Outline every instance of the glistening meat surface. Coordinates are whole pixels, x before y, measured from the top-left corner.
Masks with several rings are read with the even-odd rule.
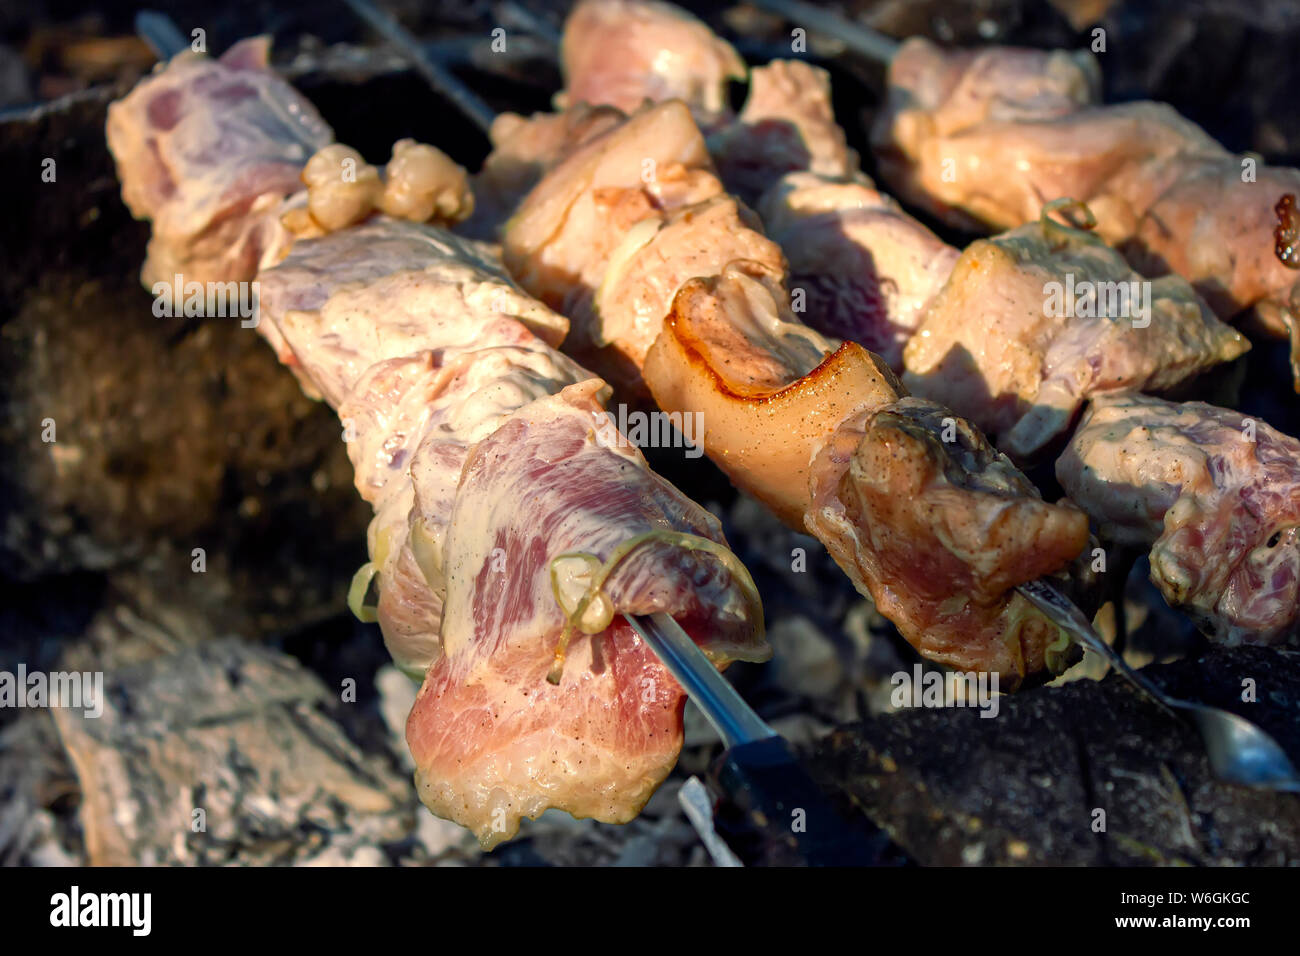
[[[749,93],[739,115],[712,114],[705,126],[708,149],[727,192],[756,208],[769,236],[788,257],[796,312],[814,328],[834,337],[856,341],[883,355],[896,372],[902,369],[901,351],[929,300],[945,280],[959,254],[870,184],[833,113],[829,73],[799,60],[778,60],[751,70]],[[672,36],[670,31],[626,33],[613,11],[636,6],[643,18],[673,20],[664,4],[584,0],[566,26],[566,78],[591,102],[620,102],[617,95],[631,80],[627,78],[606,90],[583,51],[634,43],[647,59]],[[657,102],[667,99],[663,86],[646,80],[638,92],[641,98]],[[690,70],[692,58],[668,59],[680,70]],[[590,14],[604,7],[611,15],[599,18]]]
[[[1187,282],[1176,276],[1143,281],[1113,249],[1082,230],[1061,226],[1044,217],[1042,221],[970,245],[961,255],[947,283],[936,293],[916,331],[903,350],[906,384],[914,392],[948,404],[994,437],[1002,450],[1022,459],[1033,455],[1064,433],[1090,394],[1123,388],[1161,390],[1170,388],[1208,368],[1241,356],[1250,346],[1244,337],[1221,322]]]
[[[756,208],[767,232],[785,252],[789,263],[791,291],[803,294],[801,317],[823,334],[859,343],[881,355],[894,371],[903,371],[903,349],[916,330],[936,293],[945,285],[960,255],[862,177],[849,180],[831,179],[807,172],[785,175],[765,193]]]
[[[1087,55],[1000,48],[946,53],[924,39],[907,40],[890,66],[890,95],[871,132],[883,178],[904,198],[965,229],[1010,228],[1036,219],[1047,202],[1067,196],[1088,203],[1096,215],[1099,233],[1146,275],[1181,274],[1224,319],[1252,307],[1269,333],[1291,337],[1296,388],[1300,388],[1300,327],[1296,274],[1274,255],[1274,207],[1285,194],[1300,194],[1300,170],[1263,166],[1254,158],[1234,155],[1165,103],[1099,104],[1096,62]]]
[[[954,467],[972,469],[967,481],[948,482],[949,493],[936,494],[937,481],[916,482],[905,469],[885,472],[894,496],[944,504],[912,512],[859,508],[842,523],[818,522],[816,507],[827,506],[849,461],[874,454],[865,438],[838,447],[842,459],[818,454],[855,415],[889,408],[906,395],[881,359],[852,342],[838,347],[801,322],[792,309],[783,260],[757,230],[757,223],[737,214],[720,221],[710,214],[726,202],[737,208],[716,177],[701,135],[684,104],[669,102],[640,111],[563,161],[532,192],[505,233],[506,262],[527,288],[553,302],[592,303],[573,312],[575,323],[610,342],[597,361],[644,359],[638,370],[661,409],[703,414],[705,451],[732,479],[793,526],[817,533],[855,581],[922,651],[1003,674],[1010,685],[1049,662],[1043,647],[1056,638],[1041,615],[1016,599],[1005,576],[978,594],[982,613],[961,616],[985,560],[973,545],[996,524],[985,517],[990,499],[978,476],[985,468],[1016,469],[996,456],[970,456]],[[1076,510],[1044,503],[1022,475],[1019,484],[1003,482],[998,507],[1041,518],[1043,530],[1016,537],[1001,551],[1008,567],[1033,575],[1063,569],[1086,543],[1087,519]],[[905,537],[934,542],[953,524],[975,530],[924,590],[895,599],[888,589],[905,590],[891,577]],[[650,303],[639,323],[620,323],[600,304],[634,299]],[[764,250],[764,258],[727,258],[726,251],[747,248]],[[633,241],[607,241],[614,220]],[[713,272],[704,272],[700,249],[712,250]],[[651,275],[673,276],[673,282],[648,283]],[[869,565],[883,568],[879,574],[860,571]],[[647,179],[641,171],[648,167],[659,173]]]
[[[415,222],[376,217],[295,242],[276,267],[261,271],[259,328],[310,391],[338,408],[359,491],[377,510],[368,535],[371,561],[358,577],[351,602],[377,617],[396,662],[430,684],[408,727],[424,796],[433,808],[465,824],[488,847],[516,832],[521,818],[555,807],[616,822],[631,818],[671,768],[681,744],[683,693],[621,621],[620,614],[662,611],[678,616],[720,667],[733,658],[766,659],[761,610],[748,575],[726,548],[717,520],[649,471],[638,451],[625,445],[602,406],[605,384],[552,348],[567,332],[568,321],[517,288],[505,274],[494,249]],[[254,165],[266,154],[296,156],[293,134],[275,125],[276,103],[259,100],[240,121],[265,134],[231,139],[225,152],[204,156],[195,174],[205,183]],[[283,204],[290,182],[287,172],[254,210],[240,204],[232,215],[250,229],[301,208],[302,196]],[[183,56],[143,85],[165,89],[196,70],[226,82],[230,69]],[[186,97],[172,103],[190,110],[170,124],[204,144],[207,101]],[[123,183],[140,185],[157,172],[147,152],[116,151]],[[256,260],[241,254],[206,261],[211,281],[247,279]],[[408,176],[390,164],[388,184],[426,186],[424,174]],[[263,68],[257,79],[281,95],[288,88]],[[168,146],[189,157],[197,145],[181,138]],[[495,700],[493,721],[482,720],[482,695]],[[373,609],[364,598],[377,579],[379,596]],[[547,683],[560,659],[559,685]],[[398,196],[419,205],[419,191]],[[150,205],[140,215],[169,212]],[[155,234],[155,247],[174,238]]]
[[[1208,635],[1225,642],[1277,643],[1300,630],[1300,441],[1241,413],[1196,402],[1178,403],[1129,393],[1096,397],[1055,469],[1068,494],[1097,521],[1104,539],[1151,548],[1151,577],[1170,604],[1190,614]]]
[[[152,220],[153,230],[141,278],[146,285],[171,281],[175,273],[200,283],[252,280],[264,254],[282,247],[289,238],[277,219],[282,198],[300,189],[299,175],[309,156],[332,140],[332,133],[312,104],[268,68],[269,38],[244,39],[217,60],[191,52],[182,53],[108,108],[107,138],[118,167],[124,201],[137,218]]]
[[[417,763],[421,798],[435,811],[474,829],[486,846],[513,834],[520,817],[533,817],[550,805],[609,822],[624,822],[634,816],[675,762],[681,744],[684,692],[619,614],[669,613],[718,661],[765,659],[769,654],[752,630],[759,611],[725,564],[676,535],[685,532],[710,542],[722,539],[716,520],[648,470],[636,451],[622,446],[594,396],[599,383],[591,382],[524,408],[470,453],[453,510],[446,550],[448,592],[444,630],[447,653],[430,669],[407,725],[407,738]],[[645,542],[614,564],[599,593],[569,645],[559,685],[546,681],[569,612],[598,581],[601,566],[638,538]]]
[[[1042,501],[1036,488],[974,428],[942,406],[919,398],[901,397],[895,402],[864,410],[842,423],[812,464],[815,483],[807,525],[827,545],[836,561],[926,657],[960,669],[996,671],[1011,690],[1026,676],[1045,669],[1062,671],[1069,644],[1063,633],[1013,590],[1016,585],[1055,573],[1079,555],[1088,543],[1088,520],[1083,511]]]
[[[657,0],[580,0],[572,9],[565,23],[560,60],[567,90],[557,98],[557,107],[564,108],[583,103],[614,106],[627,113],[636,110],[647,100],[654,102],[677,98],[688,105],[703,124],[727,114],[727,81],[745,77],[746,65],[731,46],[685,9]]]
[[[337,407],[347,426],[359,490],[377,507],[369,537],[379,582],[378,618],[393,656],[426,681],[407,728],[422,797],[431,809],[472,829],[486,847],[515,834],[520,821],[552,806],[615,823],[630,819],[672,767],[681,744],[683,692],[617,614],[665,611],[678,618],[719,661],[766,659],[758,602],[734,558],[728,559],[717,521],[649,471],[640,453],[624,444],[601,405],[605,385],[548,346],[533,330],[555,337],[563,322],[504,279],[490,249],[430,227],[381,219],[318,239],[300,241],[281,265],[263,274],[264,320],[273,323],[306,378]],[[570,614],[577,615],[588,584],[594,597],[569,648],[558,689],[546,683]],[[635,539],[649,535],[600,582],[592,568]],[[561,558],[568,551],[592,556],[586,561]]]

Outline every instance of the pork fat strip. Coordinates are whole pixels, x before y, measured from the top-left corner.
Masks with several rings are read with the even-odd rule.
[[[664,611],[674,616],[717,662],[767,659],[757,599],[739,563],[726,551],[718,521],[649,470],[639,452],[624,443],[602,408],[606,386],[549,346],[563,333],[563,320],[512,286],[489,249],[432,227],[384,219],[296,244],[283,263],[261,274],[263,322],[274,324],[299,373],[336,407],[347,428],[358,489],[377,509],[368,537],[379,588],[377,615],[394,658],[425,680],[407,730],[422,799],[434,812],[472,829],[486,847],[514,835],[521,819],[554,807],[609,822],[630,820],[673,766],[681,744],[684,692],[619,615]],[[564,664],[559,686],[547,682],[560,648]]]
[[[1087,518],[1076,509],[1043,503],[1029,483],[1000,482],[997,505],[974,473],[959,481],[918,461],[944,445],[943,434],[963,428],[953,414],[923,417],[923,428],[940,428],[933,445],[919,441],[907,451],[918,463],[891,473],[898,496],[913,496],[909,515],[843,504],[856,495],[853,472],[841,461],[818,455],[826,445],[870,455],[859,415],[893,407],[906,394],[881,358],[853,343],[837,346],[798,321],[791,309],[782,256],[715,176],[703,138],[684,103],[671,102],[644,109],[567,157],[531,193],[505,232],[505,254],[513,275],[543,300],[569,311],[578,341],[606,344],[590,353],[603,367],[632,365],[665,411],[703,413],[705,451],[737,483],[793,526],[819,534],[854,579],[924,652],[970,667],[997,671],[1010,686],[1047,662],[1061,635],[1013,595],[1014,584],[1066,566],[1087,544]],[[946,574],[925,591],[905,591],[887,577],[912,539],[951,555]],[[1009,520],[992,559],[946,529],[991,527],[993,511],[1017,515],[1019,503],[1042,521]],[[952,456],[950,469],[1014,468],[996,455]],[[847,521],[818,520],[824,510],[851,515]],[[982,606],[978,615],[958,613],[973,600]],[[992,582],[972,596],[972,581]]]
[[[311,104],[269,68],[269,37],[242,40],[217,60],[192,52],[180,53],[108,109],[107,138],[121,177],[123,200],[136,218],[152,220],[153,229],[142,274],[143,283],[171,282],[176,273],[199,283],[252,280],[263,256],[292,241],[277,219],[283,197],[302,189],[299,177],[310,155],[332,142],[333,133]]]
[[[902,45],[890,68],[890,93],[871,133],[883,178],[906,199],[963,228],[1011,228],[1037,219],[1045,202],[1066,196],[1087,202],[1097,216],[1099,233],[1146,275],[1181,274],[1225,318],[1253,307],[1269,332],[1292,338],[1296,385],[1300,389],[1300,301],[1296,273],[1274,254],[1275,207],[1284,194],[1300,195],[1300,170],[1261,166],[1246,176],[1242,157],[1231,153],[1166,104],[1150,102],[1099,105],[1096,62],[1088,55],[1001,48],[948,52],[915,37]]]
[[[1300,632],[1300,441],[1239,413],[1197,402],[1177,403],[1131,393],[1096,396],[1055,471],[1070,496],[1098,521],[1103,539],[1150,547],[1151,577],[1169,603],[1191,615],[1209,636],[1226,643],[1277,643]]]
[[[1065,433],[1090,394],[1120,389],[1166,390],[1214,365],[1237,358],[1250,348],[1246,338],[1219,320],[1187,281],[1175,275],[1144,281],[1116,251],[1086,231],[1057,224],[1045,213],[1041,220],[987,240],[977,240],[962,253],[948,281],[934,297],[903,353],[907,371],[902,378],[911,391],[947,404],[975,422],[1012,456],[1025,460]]]

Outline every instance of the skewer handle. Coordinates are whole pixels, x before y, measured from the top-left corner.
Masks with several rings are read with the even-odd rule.
[[[160,60],[167,61],[188,47],[188,42],[175,23],[168,15],[154,11],[143,10],[137,13],[134,23],[136,33],[153,51]]]

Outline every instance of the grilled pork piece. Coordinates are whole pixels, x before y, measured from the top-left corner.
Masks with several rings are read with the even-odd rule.
[[[566,24],[562,66],[570,88],[558,100],[571,106],[565,114],[499,120],[493,130],[494,149],[478,181],[481,212],[461,232],[481,238],[494,237],[524,195],[518,186],[533,183],[568,152],[592,138],[581,116],[569,118],[584,102],[606,104],[606,118],[618,107],[625,109],[682,95],[708,133],[707,143],[727,192],[756,207],[772,238],[789,258],[798,294],[795,307],[810,325],[827,334],[857,341],[881,352],[898,372],[902,370],[901,349],[925,302],[942,283],[957,254],[889,199],[874,191],[833,115],[828,73],[801,61],[777,61],[751,70],[749,95],[738,117],[721,107],[701,109],[702,98],[679,91],[722,89],[715,66],[718,49],[731,47],[684,11],[665,3],[630,0],[582,0]],[[623,386],[635,382],[636,372],[624,361],[606,374]],[[656,62],[677,73],[673,82],[635,65]],[[644,303],[655,316],[650,321],[657,324],[663,309]],[[653,26],[629,32],[627,21]],[[611,50],[624,55],[612,63]],[[709,102],[725,102],[719,92]]]
[[[1300,442],[1240,413],[1196,402],[1176,403],[1126,392],[1096,397],[1055,470],[1067,493],[1097,521],[1103,539],[1150,547],[1151,577],[1169,603],[1191,615],[1209,636],[1226,643],[1277,643],[1300,632]]]
[[[893,408],[906,395],[882,359],[852,342],[838,347],[800,322],[791,307],[783,260],[723,189],[712,168],[703,137],[683,103],[670,102],[644,109],[566,158],[540,182],[511,221],[503,239],[507,265],[527,289],[569,312],[580,340],[610,343],[592,355],[602,368],[630,362],[664,411],[703,413],[705,451],[740,487],[752,493],[790,524],[820,535],[836,558],[914,645],[945,660],[996,671],[1012,686],[1049,658],[1060,634],[1011,592],[1014,584],[1063,567],[1087,544],[1087,517],[1075,509],[1042,503],[1027,480],[993,482],[1002,497],[994,508],[981,469],[1015,469],[994,455],[953,456],[951,480],[895,473],[897,495],[914,497],[908,514],[846,506],[857,492],[841,482],[847,465],[822,452],[856,416]],[[950,559],[928,589],[903,591],[889,575],[900,557],[897,543],[906,534],[944,550]],[[1038,520],[1004,532],[990,554],[972,547],[979,530],[954,540],[947,528],[992,528],[991,510],[1015,514],[1020,504]],[[950,413],[924,419],[939,448],[966,426]],[[639,322],[627,322],[613,303],[645,302]],[[845,438],[839,454],[856,462],[860,450]],[[875,455],[872,444],[862,437],[860,455]],[[980,613],[958,613],[973,600]],[[972,581],[984,588],[972,597]]]
[[[751,71],[749,92],[744,106],[737,117],[710,136],[709,146],[727,190],[751,205],[783,175],[793,172],[809,172],[834,179],[850,179],[859,175],[860,157],[848,147],[845,134],[834,118],[829,73],[804,62],[778,60]]]
[[[929,300],[946,279],[959,254],[871,185],[833,114],[829,74],[803,61],[777,61],[751,70],[749,95],[738,117],[715,113],[706,127],[708,148],[727,191],[756,208],[767,232],[789,259],[796,308],[803,321],[825,334],[858,342],[883,355],[893,369],[902,371],[901,351]],[[629,76],[606,91],[581,51],[636,42],[648,59],[667,32],[626,35],[616,16],[594,17],[595,9],[641,7],[641,17],[672,23],[677,15],[666,3],[635,4],[627,0],[583,0],[566,28],[564,69],[571,88],[567,101],[575,101],[574,88],[591,102],[626,103],[635,97],[621,96],[633,81]],[[639,91],[640,98],[663,102],[662,85],[650,80]],[[693,59],[675,61],[688,69]],[[710,44],[725,43],[714,36]]]
[[[655,0],[579,0],[565,22],[561,55],[567,90],[555,99],[560,110],[581,103],[611,105],[627,113],[638,109],[646,99],[656,102],[678,98],[689,106],[703,126],[728,113],[727,83],[733,79],[744,79],[747,67],[732,47],[716,35],[706,25],[682,8]]]
[[[1045,670],[1062,671],[1070,645],[1058,630],[1013,589],[1019,583],[1056,573],[1079,555],[1088,541],[1087,518],[1081,511],[1043,502],[1036,488],[971,425],[942,406],[920,398],[903,397],[894,402],[861,411],[844,421],[812,462],[816,479],[808,524],[859,588],[874,596],[878,609],[909,635],[923,656],[960,669],[996,671],[1014,684],[1020,677]]]
[[[568,322],[509,281],[493,249],[430,226],[380,217],[295,243],[282,262],[257,274],[262,299],[258,327],[309,390],[339,409],[359,491],[376,508],[368,539],[372,561],[358,574],[350,600],[363,616],[376,615],[395,660],[426,683],[407,727],[422,797],[434,811],[470,827],[486,847],[512,836],[521,819],[553,806],[616,823],[632,818],[672,766],[681,743],[685,694],[619,616],[664,611],[676,618],[716,662],[766,659],[761,610],[749,576],[726,548],[718,521],[650,471],[601,407],[608,387],[555,349]],[[157,170],[142,153],[117,154],[124,182],[140,184]],[[213,282],[248,276],[244,260],[212,261]],[[242,169],[241,142],[259,154],[267,148],[259,137],[244,137],[219,157]],[[405,207],[445,193],[418,189],[396,198]],[[251,113],[243,118],[254,129],[267,129],[271,120]],[[377,579],[378,605],[364,602]],[[288,211],[304,208],[301,194],[287,203]],[[145,83],[170,82],[167,70]],[[408,184],[428,184],[418,169]],[[179,139],[170,148],[193,155]],[[218,175],[213,156],[204,175]],[[171,68],[193,69],[187,57]]]
[[[251,280],[264,254],[284,247],[291,238],[277,220],[281,200],[302,188],[298,178],[308,157],[332,141],[332,132],[311,104],[268,68],[269,38],[242,40],[217,60],[191,52],[182,53],[108,108],[107,137],[121,175],[123,200],[136,218],[153,220],[153,230],[141,276],[146,285],[172,281],[175,274],[199,283]]]
[[[614,107],[577,104],[560,113],[536,113],[526,117],[511,113],[498,114],[492,125],[489,135],[494,148],[473,180],[473,190],[476,200],[474,214],[457,229],[461,234],[484,240],[497,240],[505,222],[546,171],[587,140],[622,121],[624,113]]]
[[[920,323],[931,300],[948,279],[961,253],[906,213],[892,199],[876,191],[864,177],[852,180],[831,179],[811,173],[792,173],[779,179],[760,200],[756,209],[769,235],[785,252],[789,262],[791,294],[802,295],[799,317],[824,334],[859,343],[882,356],[892,369],[901,373],[903,349]]]
[[[573,320],[573,335],[567,346],[581,360],[597,365],[610,380],[632,391],[642,391],[640,368],[680,285],[693,276],[716,274],[728,262],[743,257],[783,270],[781,250],[754,228],[758,222],[750,211],[725,194],[712,169],[703,138],[681,101],[672,101],[661,108],[640,111],[618,127],[590,140],[554,169],[521,205],[506,232],[504,250],[509,268],[526,289]]]
[[[1167,389],[1213,365],[1237,358],[1250,348],[1245,338],[1219,320],[1185,280],[1176,276],[1143,281],[1112,248],[1083,230],[1058,225],[1045,215],[1042,220],[990,239],[973,242],[961,256],[946,284],[934,297],[903,353],[907,370],[903,378],[911,391],[947,404],[980,425],[1012,457],[1029,458],[1063,433],[1090,394],[1117,389]]]
[[[1099,106],[1096,62],[1089,56],[998,48],[950,53],[916,37],[904,44],[890,66],[890,94],[871,132],[883,177],[904,198],[963,228],[1011,228],[1038,218],[1044,203],[1066,196],[1087,202],[1097,216],[1099,235],[1122,250],[1136,268],[1152,277],[1175,272],[1189,280],[1222,318],[1253,307],[1269,332],[1292,338],[1296,385],[1300,389],[1300,328],[1293,299],[1297,275],[1274,255],[1275,206],[1285,194],[1300,194],[1300,170],[1256,167],[1255,160],[1233,155],[1169,106],[1152,102]]]
[[[487,847],[516,833],[519,821],[552,806],[615,823],[632,818],[676,762],[685,694],[618,615],[669,612],[719,661],[765,659],[769,653],[757,634],[761,612],[725,548],[717,521],[649,470],[639,452],[625,444],[602,409],[605,386],[538,337],[562,335],[563,321],[508,283],[489,249],[421,225],[384,220],[297,244],[282,264],[261,274],[264,322],[273,323],[299,370],[338,409],[347,429],[359,490],[377,509],[368,538],[381,587],[377,614],[394,658],[426,678],[407,728],[422,798],[434,812],[470,827]],[[545,680],[570,629],[564,677],[556,687]]]

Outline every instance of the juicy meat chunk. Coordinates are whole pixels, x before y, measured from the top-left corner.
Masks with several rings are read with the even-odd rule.
[[[823,334],[859,343],[882,356],[894,371],[902,372],[902,349],[913,335],[933,297],[946,282],[960,254],[863,179],[831,179],[811,173],[792,173],[779,180],[762,198],[756,208],[770,237],[783,249],[789,262],[791,291],[803,294],[802,318]]]
[[[746,66],[733,48],[690,13],[674,5],[656,0],[580,0],[570,13],[564,28],[560,59],[567,89],[556,101],[562,109],[581,103],[611,105],[630,114],[648,100],[654,103],[676,98],[686,103],[705,125],[727,112],[727,83],[745,77]]]
[[[710,148],[727,189],[750,204],[786,173],[804,171],[842,179],[858,174],[860,162],[856,153],[848,147],[845,134],[835,119],[831,101],[830,77],[825,70],[797,60],[778,60],[751,71],[749,93],[739,116],[710,136]]]
[[[669,311],[676,291],[690,278],[717,274],[730,260],[749,259],[784,271],[782,251],[758,231],[755,215],[726,194],[713,172],[703,136],[682,103],[674,101],[642,110],[617,127],[590,141],[557,166],[526,199],[504,235],[504,257],[511,271],[530,292],[573,319],[574,331],[568,347],[582,360],[600,364],[603,373],[616,384],[635,392],[642,389],[640,368]]]
[[[1125,254],[1143,274],[1160,275],[1173,271],[1189,280],[1220,316],[1231,316],[1251,307],[1264,330],[1275,337],[1290,338],[1294,387],[1300,392],[1300,279],[1276,254],[1274,233],[1277,223],[1276,203],[1285,195],[1300,196],[1300,170],[1264,166],[1256,170],[1254,182],[1243,182],[1241,162],[1232,156],[1228,160],[1204,161],[1178,159],[1178,181],[1155,199],[1124,246]]]
[[[814,460],[812,502],[806,521],[854,583],[924,656],[960,669],[997,673],[1006,689],[1013,689],[1026,676],[1046,668],[1059,672],[1065,665],[1068,642],[1056,626],[1013,590],[1015,585],[1060,571],[1081,553],[1088,542],[1088,517],[1076,508],[1042,502],[1036,488],[974,428],[942,406],[923,399],[902,396],[893,402],[865,409],[842,423]]]
[[[1295,385],[1300,390],[1300,305],[1295,274],[1273,255],[1274,206],[1283,195],[1300,191],[1300,171],[1251,165],[1252,175],[1245,175],[1246,157],[1234,155],[1166,104],[1150,102],[1099,105],[1095,63],[1089,56],[998,48],[950,53],[915,38],[904,44],[890,67],[890,94],[871,132],[883,177],[902,197],[965,229],[1011,228],[1036,219],[1047,202],[1067,196],[1088,203],[1097,217],[1097,233],[1124,253],[1138,270],[1151,277],[1176,272],[1190,281],[1221,318],[1256,307],[1265,331],[1292,339]]]
[[[727,551],[717,521],[649,470],[641,454],[624,442],[600,404],[608,387],[547,344],[563,336],[565,321],[518,290],[504,275],[492,249],[429,226],[381,218],[316,239],[300,240],[282,264],[262,274],[264,331],[274,327],[282,354],[291,356],[301,377],[339,409],[359,490],[377,509],[369,534],[372,567],[380,584],[376,615],[393,658],[425,684],[407,727],[422,797],[433,811],[471,828],[486,847],[513,836],[521,820],[553,807],[611,822],[630,820],[673,765],[681,742],[682,690],[617,615],[665,611],[678,619],[717,662],[765,659],[760,609],[747,574]],[[568,649],[558,688],[546,682],[566,641]]]
[[[1062,570],[1087,542],[1087,519],[1081,513],[1044,504],[1027,481],[1007,463],[998,467],[1019,477],[977,497],[969,485],[948,496],[933,491],[939,479],[894,476],[894,497],[949,504],[954,511],[874,507],[837,512],[840,477],[862,456],[864,473],[890,475],[886,460],[871,458],[872,443],[840,444],[845,423],[896,404],[906,394],[882,359],[851,341],[839,346],[800,322],[791,302],[784,261],[718,183],[699,132],[683,104],[670,102],[642,110],[556,167],[532,192],[505,236],[506,261],[527,289],[567,309],[576,302],[575,324],[601,330],[610,347],[593,354],[603,371],[612,368],[615,357],[634,366],[663,411],[702,413],[705,452],[741,488],[755,495],[785,522],[817,534],[856,581],[928,656],[999,670],[1013,685],[1029,672],[1062,662],[1040,614],[1008,592],[1008,567],[1030,576]],[[950,541],[955,520],[966,532],[946,563],[936,563],[920,603],[890,599],[890,574],[918,551],[904,552],[905,541]],[[626,284],[649,289],[642,321],[617,323],[608,314]],[[992,540],[1007,557],[1006,567],[988,570],[983,548]],[[985,441],[948,411],[954,429],[964,429],[971,445]],[[998,508],[1010,516],[1007,528],[988,516]],[[672,277],[670,282],[644,283],[654,273]],[[766,250],[760,259],[744,249]]]
[[[1094,518],[1104,539],[1150,547],[1151,578],[1171,605],[1191,615],[1209,636],[1227,643],[1276,643],[1300,632],[1300,441],[1240,413],[1196,402],[1177,403],[1131,393],[1097,396],[1055,470],[1069,496]]]
[[[1044,220],[988,240],[975,241],[961,256],[946,285],[934,297],[918,329],[904,349],[905,383],[916,393],[946,403],[979,425],[1009,454],[1023,458],[1036,454],[1066,429],[1090,394],[1117,389],[1167,389],[1213,365],[1240,357],[1250,346],[1241,335],[1218,320],[1185,280],[1175,276],[1143,281],[1113,249],[1083,231]]]
[[[279,359],[295,371],[310,393],[323,397],[337,408],[364,370],[384,359],[447,345],[469,343],[490,320],[508,318],[550,347],[558,346],[568,331],[568,320],[521,291],[509,277],[492,247],[456,236],[443,229],[380,218],[347,229],[332,241],[330,236],[297,242],[286,259],[260,276],[260,331],[275,346]],[[356,318],[346,310],[355,299],[363,312]],[[372,311],[383,303],[382,321]],[[391,296],[387,301],[370,289]]]
[[[750,577],[726,547],[718,521],[652,472],[602,408],[609,387],[553,348],[567,334],[568,320],[523,293],[506,274],[494,248],[409,219],[463,208],[459,175],[428,148],[399,143],[380,206],[404,216],[353,222],[352,195],[332,196],[326,206],[334,231],[301,239],[261,259],[259,328],[308,389],[339,410],[359,492],[376,508],[368,534],[371,560],[357,576],[349,599],[362,617],[377,620],[396,662],[426,684],[407,728],[422,795],[434,810],[466,824],[487,847],[515,833],[521,819],[554,807],[608,821],[629,820],[672,767],[682,740],[683,691],[618,615],[664,612],[674,615],[720,667],[733,659],[762,660],[771,654],[762,640],[762,612]],[[247,278],[255,263],[239,254],[206,262],[213,282]],[[127,98],[197,70],[211,72],[211,63],[182,57]],[[233,145],[188,174],[220,181],[222,157],[237,167],[249,157]],[[190,97],[166,125],[179,129],[209,104]],[[154,244],[164,241],[162,219],[176,212],[165,204],[140,207],[141,216],[156,216]],[[239,52],[212,75],[220,88],[229,71],[252,69]],[[200,127],[168,146],[182,156],[209,131]],[[283,193],[266,192],[267,216],[279,224]],[[119,153],[125,183],[140,185],[127,153]],[[263,68],[248,89],[275,80]],[[377,580],[378,605],[365,602]],[[304,209],[300,194],[285,213]],[[258,130],[256,113],[242,120]]]
[[[520,821],[557,804],[576,816],[622,823],[634,816],[675,763],[682,739],[683,692],[649,649],[618,615],[668,611],[719,663],[734,659],[763,660],[771,653],[753,631],[759,610],[728,568],[709,553],[658,535],[667,528],[721,542],[717,521],[647,469],[636,451],[608,443],[609,429],[593,430],[593,420],[605,414],[584,385],[526,408],[472,451],[452,515],[446,554],[449,588],[445,618],[446,654],[430,669],[406,727],[422,798],[431,809],[472,829],[486,847],[514,835]],[[642,535],[649,540],[615,563],[599,592],[603,611],[570,641],[559,685],[546,681],[568,607],[597,581],[594,568]],[[553,567],[575,551],[593,559],[560,576],[557,599]]]
[[[615,107],[578,104],[560,113],[536,113],[526,117],[511,113],[498,114],[489,133],[493,148],[473,182],[475,212],[457,229],[461,234],[484,240],[497,240],[505,223],[544,174],[584,143],[621,122],[625,115]]]
[[[298,241],[283,262],[259,275],[262,304],[258,328],[313,394],[322,396],[340,413],[359,492],[377,511],[369,532],[371,558],[380,578],[378,617],[390,652],[405,669],[420,674],[442,651],[441,614],[445,583],[439,555],[468,449],[526,404],[591,376],[549,345],[562,339],[567,322],[511,284],[489,247],[458,239],[444,230],[380,218],[321,238]]]
[[[283,246],[289,238],[277,219],[282,199],[301,188],[299,176],[308,157],[331,142],[333,134],[312,105],[268,67],[269,39],[262,37],[241,41],[217,60],[190,52],[183,52],[108,108],[107,141],[117,163],[124,201],[137,218],[153,220],[153,231],[141,277],[147,286],[182,274],[187,282],[251,281],[263,256]]]

